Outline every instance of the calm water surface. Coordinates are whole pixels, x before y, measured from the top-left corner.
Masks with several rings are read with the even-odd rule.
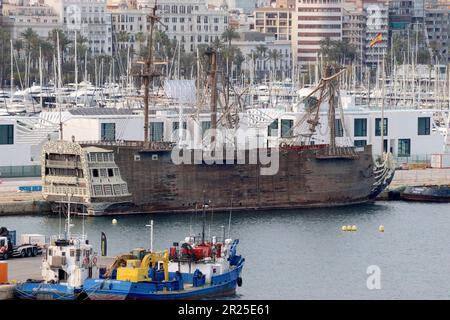
[[[329,209],[233,213],[231,235],[241,240],[237,251],[247,259],[243,274],[243,286],[239,288],[237,298],[244,299],[450,299],[450,204],[430,204],[395,202],[379,202],[375,204]],[[189,214],[154,214],[137,216],[116,216],[119,224],[113,225],[110,221],[115,217],[84,217],[86,231],[93,245],[99,251],[101,230],[108,236],[108,255],[123,253],[140,246],[149,247],[149,230],[144,226],[153,218],[155,225],[155,248],[162,249],[168,248],[173,242],[182,240],[189,233],[191,216],[193,221],[192,227],[197,233],[201,231],[201,219]],[[18,233],[41,233],[50,235],[58,233],[60,219],[56,216],[37,217],[25,216],[21,217],[0,217],[0,226],[16,229]],[[369,290],[366,285],[367,267],[376,264],[381,270],[381,290]],[[221,225],[228,225],[228,214],[214,213],[211,233],[221,236]],[[74,217],[74,232],[81,232],[82,217]],[[358,232],[341,232],[342,225],[357,225]],[[379,224],[385,226],[385,233],[378,232]]]

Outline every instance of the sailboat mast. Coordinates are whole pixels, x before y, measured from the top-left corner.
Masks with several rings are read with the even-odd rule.
[[[78,74],[77,57],[77,31],[75,31],[75,55],[74,59],[75,75],[75,103],[76,105],[78,101],[77,97],[78,91]]]
[[[381,157],[383,156],[384,150],[384,113],[385,93],[386,78],[385,65],[385,57],[383,57],[382,66],[382,71],[381,69],[382,75],[382,88],[381,107],[381,119],[380,123],[381,147]]]
[[[66,235],[67,240],[69,240],[71,236],[71,230],[70,232],[71,224],[70,220],[71,218],[70,208],[71,204],[71,196],[72,195],[68,194],[68,208],[67,225],[67,237]]]
[[[11,38],[10,43],[11,46],[10,59],[10,97],[12,103],[13,98],[13,94],[14,78],[14,65],[13,58],[14,52],[13,45],[13,41]]]
[[[58,68],[58,90],[57,95],[59,107],[59,114],[60,120],[59,118],[60,124],[59,122],[60,128],[60,140],[63,140],[63,131],[61,103],[60,98],[61,90],[62,86],[61,69],[61,60],[60,49],[59,30],[57,33],[57,48]]]
[[[40,103],[41,109],[43,106],[43,95],[42,97],[43,92],[42,88],[43,84],[43,80],[42,63],[42,50],[40,46],[39,49],[39,68],[40,86]]]
[[[329,92],[329,106],[328,123],[330,131],[329,138],[331,147],[335,147],[336,145],[336,126],[335,128],[336,117],[335,113],[336,113],[335,107],[336,99],[335,90],[335,86],[339,85],[339,81],[331,80],[328,88]],[[328,66],[326,70],[326,76],[327,78],[331,77],[333,72],[334,68],[330,66]]]

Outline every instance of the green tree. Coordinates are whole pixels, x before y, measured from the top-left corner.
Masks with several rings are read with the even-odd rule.
[[[0,65],[3,67],[0,67],[0,87],[3,87],[8,80],[9,79],[10,69],[10,44],[11,36],[10,31],[4,28],[0,28]]]
[[[352,63],[356,59],[357,55],[357,51],[356,47],[348,42],[348,40],[340,40],[336,41],[329,38],[326,38],[320,42],[321,48],[321,54],[324,60],[329,63],[340,64],[347,65]]]

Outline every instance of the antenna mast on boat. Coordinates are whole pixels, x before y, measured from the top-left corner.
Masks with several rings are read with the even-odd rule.
[[[71,217],[70,212],[70,208],[71,194],[67,194],[68,198],[68,209],[67,222],[66,239],[66,240],[70,240],[71,234],[70,229],[71,225],[70,220]]]
[[[230,211],[229,215],[228,228],[228,238],[231,238],[231,222],[232,212],[233,200],[231,199]],[[225,236],[223,240],[224,242],[225,240]]]
[[[204,244],[205,240],[205,229],[206,213],[206,209],[207,205],[206,202],[204,202],[203,207],[203,211],[202,232],[202,242],[200,243]]]
[[[150,228],[150,252],[153,252],[153,220],[151,220],[149,225],[147,225],[145,226]]]

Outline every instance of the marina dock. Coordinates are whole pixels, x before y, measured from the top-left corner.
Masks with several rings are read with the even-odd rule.
[[[13,178],[1,179],[0,177],[0,215],[24,215],[31,214],[29,215],[47,213],[50,211],[50,206],[44,201],[40,192],[17,192],[19,186],[36,185],[41,185],[41,178]]]

